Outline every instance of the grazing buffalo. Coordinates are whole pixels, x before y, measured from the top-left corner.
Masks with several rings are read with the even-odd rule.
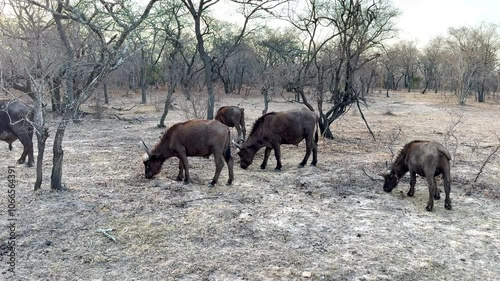
[[[215,119],[219,121],[229,127],[235,127],[238,133],[238,138],[245,140],[246,132],[244,117],[244,109],[236,106],[222,106],[217,112]]]
[[[230,149],[230,131],[228,127],[215,120],[190,120],[185,122],[176,124],[169,128],[163,135],[159,143],[150,151],[143,141],[148,158],[144,160],[145,172],[145,177],[149,179],[160,172],[163,162],[172,157],[176,157],[180,159],[179,164],[179,172],[177,178],[178,181],[183,180],[183,171],[185,171],[184,183],[190,182],[188,156],[198,156],[207,158],[213,154],[216,167],[215,175],[210,184],[213,185],[217,182],[225,161],[228,167],[229,175],[228,186],[233,182],[233,160]]]
[[[246,169],[253,161],[254,156],[260,148],[265,147],[264,159],[260,167],[261,169],[265,169],[271,150],[274,149],[277,162],[276,170],[281,170],[280,144],[292,144],[296,145],[304,139],[306,142],[306,155],[298,167],[303,167],[306,163],[312,151],[313,157],[311,165],[315,166],[317,163],[317,149],[318,133],[316,127],[318,120],[317,114],[307,109],[300,110],[294,110],[283,112],[272,112],[264,115],[257,119],[247,140],[242,143],[232,141],[239,150],[238,154],[241,160],[240,164],[241,168]]]
[[[27,155],[28,159],[27,166],[32,167],[34,162],[33,151],[33,142],[32,144],[33,128],[31,122],[33,119],[33,112],[31,107],[17,100],[13,99],[14,100],[0,100],[0,139],[8,143],[9,145],[9,149],[12,150],[12,143],[18,139],[24,146],[23,152],[17,163],[21,164],[25,162]]]
[[[381,174],[384,178],[384,183],[383,190],[390,193],[397,185],[400,179],[409,171],[411,179],[410,182],[410,188],[407,194],[409,197],[414,196],[416,179],[416,174],[426,177],[429,189],[429,197],[426,209],[428,211],[432,211],[434,202],[433,199],[440,200],[440,195],[436,183],[435,177],[441,174],[443,175],[444,185],[446,197],[445,198],[445,208],[449,210],[452,209],[450,195],[450,166],[449,162],[451,158],[449,153],[441,144],[430,141],[420,141],[416,140],[406,144],[400,152],[393,164],[389,172],[385,174]]]

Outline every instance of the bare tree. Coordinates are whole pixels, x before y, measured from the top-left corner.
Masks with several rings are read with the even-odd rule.
[[[401,74],[404,79],[405,88],[407,88],[410,93],[414,81],[415,75],[417,71],[419,52],[414,42],[403,40],[396,47],[399,54],[398,56],[399,60],[398,62],[400,67],[399,67]]]
[[[213,61],[205,46],[205,38],[210,28],[210,25],[207,17],[208,9],[219,2],[219,0],[198,0],[197,6],[194,0],[181,0],[188,10],[193,18],[194,22],[195,33],[197,41],[197,49],[204,66],[205,81],[207,88],[208,95],[207,112],[207,119],[213,119],[214,115],[215,93],[213,83]],[[238,4],[243,14],[244,19],[243,24],[240,30],[234,38],[230,49],[234,50],[241,42],[247,33],[248,24],[251,19],[258,16],[260,11],[270,11],[286,2],[288,0],[277,0],[247,1],[232,0],[231,2]]]
[[[62,108],[63,116],[57,127],[53,147],[53,163],[51,179],[51,188],[58,190],[64,188],[62,182],[63,152],[62,145],[65,131],[69,120],[74,118],[79,106],[90,97],[109,72],[115,69],[123,62],[126,55],[123,48],[126,39],[132,31],[142,23],[157,0],[149,1],[144,11],[138,15],[132,13],[126,2],[120,2],[112,3],[103,1],[99,2],[87,2],[83,1],[73,4],[68,1],[42,2],[31,0],[26,0],[25,3],[35,6],[51,14],[57,29],[60,41],[64,47],[65,53],[64,60],[61,65],[64,73],[66,101]],[[76,49],[76,45],[71,40],[75,38],[71,31],[78,31],[78,28],[84,28],[91,37],[94,52],[90,54],[82,53],[81,50],[88,50],[90,48]],[[107,29],[111,25],[117,33],[111,37],[107,36]],[[74,71],[77,69],[87,69],[83,73]],[[74,87],[77,80],[78,87]]]
[[[307,14],[299,20],[293,21],[295,26],[306,35],[306,49],[302,65],[295,80],[295,91],[299,92],[303,102],[310,110],[314,109],[307,101],[304,91],[305,81],[314,81],[317,104],[320,118],[319,125],[322,134],[329,139],[334,137],[329,128],[331,123],[344,114],[352,104],[359,104],[361,91],[359,76],[359,71],[381,55],[375,48],[382,46],[383,40],[393,37],[394,25],[392,21],[397,14],[387,1],[351,1],[345,0],[333,2],[322,2],[310,0],[308,4]],[[336,90],[334,86],[331,100],[332,105],[325,109],[325,90],[331,88],[324,85],[331,79],[327,79],[328,75],[336,75],[336,80],[344,83]],[[330,42],[338,47],[334,48],[338,53],[339,58],[332,60],[326,65],[323,53]],[[330,33],[319,35],[324,26],[330,29]],[[332,68],[332,62],[344,64],[340,67]]]

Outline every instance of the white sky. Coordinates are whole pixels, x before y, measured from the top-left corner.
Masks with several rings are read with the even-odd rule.
[[[500,24],[500,0],[392,0],[393,6],[399,9],[401,13],[396,24],[400,30],[398,38],[407,40],[416,41],[418,46],[422,46],[426,44],[430,38],[440,35],[446,35],[448,28],[452,27],[471,26],[477,26],[483,22],[485,23]]]

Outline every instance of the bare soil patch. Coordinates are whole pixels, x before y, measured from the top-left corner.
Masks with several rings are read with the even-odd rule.
[[[498,142],[500,105],[492,103],[478,104],[473,102],[463,107],[456,105],[454,99],[443,95],[396,92],[386,99],[383,94],[370,95],[364,113],[377,139],[373,140],[358,112],[354,108],[331,126],[336,139],[319,141],[318,167],[297,168],[305,152],[305,145],[282,147],[283,172],[274,172],[275,160],[272,154],[266,170],[258,169],[264,152],[260,152],[248,170],[241,170],[235,148],[235,180],[232,186],[223,185],[228,175],[225,167],[215,188],[207,187],[214,173],[213,159],[189,158],[193,183],[186,185],[175,181],[178,159],[170,159],[164,164],[162,172],[152,180],[143,179],[141,138],[149,144],[157,141],[163,129],[156,128],[161,112],[156,111],[154,105],[137,105],[127,112],[106,107],[101,120],[88,119],[68,127],[64,144],[65,154],[64,181],[69,190],[62,192],[48,191],[49,165],[45,171],[45,184],[40,192],[32,192],[35,169],[17,165],[17,198],[16,280],[496,280],[500,279],[500,248],[499,159],[496,155],[485,168],[477,183],[473,182],[484,160]],[[451,197],[454,210],[444,210],[444,200],[436,201],[434,213],[425,211],[428,192],[425,180],[418,178],[415,197],[408,198],[409,176],[390,194],[384,193],[376,173],[384,171],[386,161],[392,161],[389,147],[397,152],[405,143],[415,139],[434,140],[446,144],[453,156]],[[220,105],[239,105],[245,108],[248,131],[262,109],[261,97],[219,96]],[[6,190],[6,168],[20,156],[23,147],[16,141],[14,152],[9,152],[6,144],[0,143],[2,189]],[[0,197],[0,244],[8,240],[6,212],[7,196],[5,192]],[[302,106],[276,97],[270,104],[270,111],[285,110]],[[183,120],[185,115],[178,106],[173,106],[167,119],[168,126]],[[131,108],[136,102],[122,97],[114,101],[113,107]],[[98,229],[109,229],[116,242],[101,234]],[[391,141],[390,137],[399,127],[402,133]],[[53,155],[48,145],[46,163]],[[184,103],[182,97],[178,96],[175,103]],[[0,270],[7,268],[3,261]],[[47,142],[52,143],[53,132]]]

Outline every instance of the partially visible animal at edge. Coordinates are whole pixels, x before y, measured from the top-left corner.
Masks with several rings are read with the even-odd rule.
[[[9,100],[0,100],[0,139],[8,143],[9,145],[9,150],[12,150],[12,144],[15,140],[19,140],[22,144],[24,148],[21,156],[17,161],[18,164],[23,164],[26,160],[26,156],[28,156],[28,162],[25,164],[29,167],[33,166],[34,159],[33,154],[33,144],[32,140],[33,134],[33,127],[31,123],[33,119],[33,111],[31,107],[21,101],[14,99]]]
[[[223,106],[216,112],[215,120],[217,120],[229,127],[235,127],[237,131],[239,139],[245,139],[246,133],[245,123],[244,116],[244,109],[236,106]]]
[[[260,168],[265,170],[271,150],[274,150],[277,163],[275,170],[281,170],[282,166],[281,159],[280,144],[291,144],[296,145],[304,139],[306,143],[306,153],[299,167],[304,167],[311,153],[313,154],[311,165],[315,166],[317,163],[317,147],[318,135],[317,126],[318,118],[315,113],[307,109],[303,109],[280,112],[272,112],[264,115],[257,119],[253,125],[252,130],[247,140],[243,142],[236,142],[233,140],[234,145],[239,149],[240,163],[241,168],[245,169],[252,164],[254,156],[260,148],[265,147],[264,158]]]
[[[233,180],[233,160],[230,149],[230,129],[225,125],[215,120],[202,120],[194,119],[182,123],[178,123],[167,129],[163,135],[159,143],[151,150],[143,143],[148,157],[144,159],[145,173],[145,177],[149,179],[160,172],[162,164],[168,159],[172,157],[179,157],[179,171],[176,180],[180,181],[184,179],[185,184],[190,181],[188,157],[192,156],[196,156],[208,158],[213,154],[216,168],[214,178],[209,184],[213,186],[217,182],[225,161],[228,167],[229,177],[227,184],[230,185]]]
[[[445,192],[445,208],[451,211],[452,207],[450,196],[450,161],[451,157],[449,153],[441,144],[430,141],[423,141],[417,140],[409,143],[404,146],[397,157],[388,173],[380,174],[384,179],[383,191],[390,192],[397,186],[400,179],[408,172],[410,172],[410,188],[407,194],[410,197],[414,196],[416,179],[417,174],[426,178],[429,191],[429,197],[426,210],[432,212],[434,204],[433,199],[439,200],[440,196],[435,177],[442,174]]]

